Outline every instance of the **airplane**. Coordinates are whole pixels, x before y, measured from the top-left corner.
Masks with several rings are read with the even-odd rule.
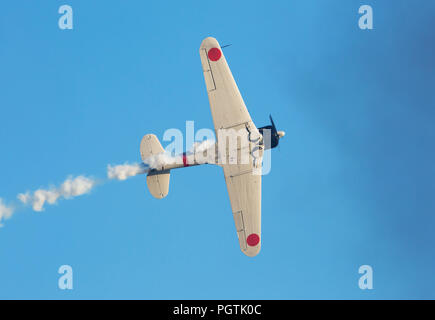
[[[181,157],[182,161],[162,165],[161,167],[149,171],[147,177],[147,183],[149,191],[155,198],[161,199],[167,196],[169,190],[170,170],[180,168],[213,163],[222,167],[228,191],[240,247],[241,251],[249,257],[254,257],[260,252],[261,246],[261,175],[263,151],[277,147],[281,138],[285,135],[285,131],[278,131],[270,115],[271,124],[257,129],[250,116],[226,60],[221,47],[215,38],[209,37],[202,41],[199,52],[217,140],[212,151],[217,152],[211,157],[216,161],[197,162],[195,154],[183,153]],[[141,139],[140,149],[141,157],[144,162],[147,158],[165,153],[156,135],[148,134]],[[227,143],[228,131],[230,136],[237,136],[237,144]],[[247,161],[241,161],[244,154]]]

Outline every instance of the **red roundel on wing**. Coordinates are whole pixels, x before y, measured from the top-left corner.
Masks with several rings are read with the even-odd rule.
[[[221,52],[218,48],[211,48],[208,52],[208,56],[211,61],[218,61],[221,57],[222,53]]]
[[[254,233],[252,234],[250,234],[247,238],[247,244],[250,246],[255,246],[259,243],[260,239],[259,235],[258,235]]]

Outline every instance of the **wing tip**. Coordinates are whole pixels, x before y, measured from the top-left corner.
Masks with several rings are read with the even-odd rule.
[[[254,247],[250,247],[244,250],[242,248],[242,252],[247,256],[250,257],[254,257],[258,255],[260,253],[261,249],[261,245],[259,243],[258,245]]]
[[[220,46],[217,40],[213,37],[208,37],[204,39],[201,44],[201,48],[209,48],[213,47],[220,48]]]

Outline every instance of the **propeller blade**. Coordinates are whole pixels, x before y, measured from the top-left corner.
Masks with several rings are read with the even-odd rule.
[[[271,121],[273,134],[277,135],[275,134],[277,134],[277,130],[276,127],[274,123],[271,115],[269,115],[270,121]]]

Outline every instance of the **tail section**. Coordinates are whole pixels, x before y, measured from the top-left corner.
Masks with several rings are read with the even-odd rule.
[[[161,199],[167,196],[169,189],[170,174],[170,170],[156,171],[158,170],[152,170],[148,173],[147,180],[147,185],[150,192],[155,198]],[[159,141],[157,137],[153,134],[148,134],[143,137],[140,146],[140,150],[142,161],[149,157],[155,155],[165,152]]]

